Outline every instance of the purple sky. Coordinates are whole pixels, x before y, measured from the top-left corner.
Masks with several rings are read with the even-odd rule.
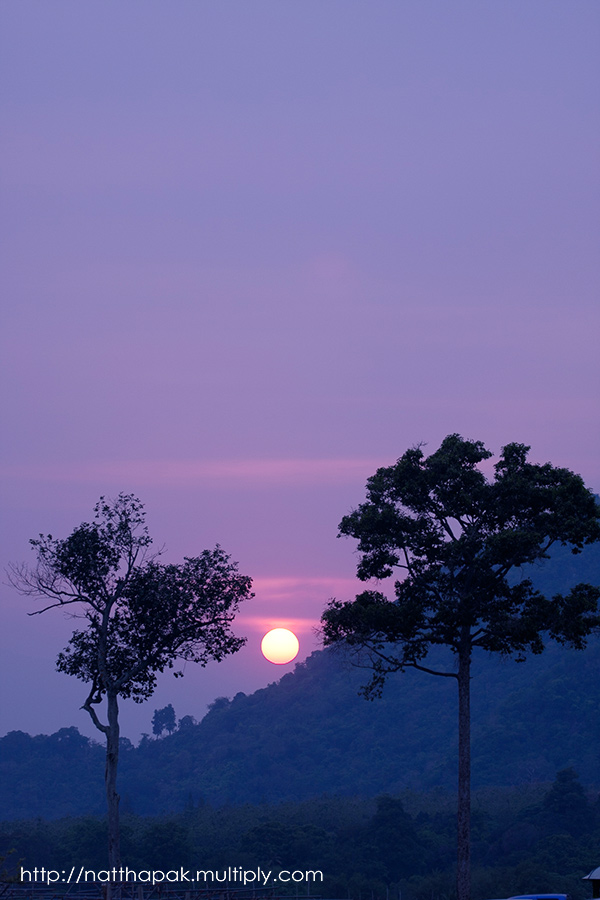
[[[149,730],[153,709],[173,701],[178,715],[201,716],[211,699],[264,686],[294,666],[275,667],[260,658],[259,640],[269,627],[287,624],[299,633],[302,658],[318,645],[313,628],[329,597],[350,598],[355,591],[353,541],[336,541],[338,520],[363,499],[365,478],[421,440],[433,451],[450,431],[483,440],[495,453],[510,440],[531,444],[533,460],[569,466],[600,491],[598,412],[598,210],[600,5],[594,0],[489,0],[289,0],[127,0],[4,0],[0,8],[2,167],[3,368],[2,562],[34,559],[26,541],[41,531],[63,536],[90,516],[98,495],[133,491],[145,502],[152,534],[173,562],[220,542],[254,579],[256,596],[240,616],[238,628],[250,641],[237,657],[204,670],[190,666],[181,681],[165,676],[147,705],[125,704],[123,733],[133,738]],[[73,724],[97,736],[82,711],[85,686],[52,670],[74,625],[59,612],[27,619],[34,604],[3,586],[0,604],[0,734],[17,728],[37,734]]]

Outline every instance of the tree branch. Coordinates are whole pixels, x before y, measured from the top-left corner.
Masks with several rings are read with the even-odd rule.
[[[406,665],[414,668],[420,671],[426,672],[426,673],[442,677],[458,678],[458,674],[449,672],[440,672],[421,665],[413,662],[414,663],[406,663]]]
[[[62,607],[75,603],[89,603],[88,598],[76,597],[72,598],[74,599],[66,600],[60,600],[41,609],[32,611],[27,613],[28,616],[33,616],[41,614],[50,609]]]
[[[94,677],[90,693],[81,708],[88,712],[96,728],[106,735],[109,733],[109,726],[101,724],[96,712],[93,708],[92,704],[97,704],[101,702],[102,697],[97,688],[97,681]]]

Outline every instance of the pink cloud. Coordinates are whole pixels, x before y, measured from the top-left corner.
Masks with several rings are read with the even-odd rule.
[[[305,636],[314,636],[320,625],[320,617],[329,598],[351,599],[361,587],[357,579],[331,576],[313,577],[292,576],[288,577],[263,577],[259,576],[253,579],[253,588],[255,596],[252,602],[252,612],[241,611],[236,618],[236,624],[252,631],[266,631],[274,627],[286,627]]]
[[[0,468],[0,474],[11,479],[20,479],[79,483],[103,481],[149,485],[192,485],[234,481],[251,485],[286,484],[344,483],[364,479],[381,464],[380,460],[369,459],[335,458],[331,459],[249,459],[215,460],[161,460],[95,461],[80,463],[48,463],[20,465],[7,465]]]

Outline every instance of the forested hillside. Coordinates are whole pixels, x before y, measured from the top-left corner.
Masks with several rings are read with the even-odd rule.
[[[377,793],[455,785],[455,684],[414,672],[396,676],[380,701],[368,702],[357,695],[364,674],[326,652],[318,652],[279,681],[251,695],[218,700],[199,725],[190,725],[163,739],[144,739],[137,749],[124,742],[120,780],[123,809],[142,814],[182,809],[188,802],[206,800],[216,804],[305,799],[322,793],[373,796]],[[597,736],[600,731],[600,644],[596,641],[583,654],[550,648],[544,656],[523,664],[481,658],[474,681],[473,777],[475,786],[552,781],[557,770],[574,765],[584,783],[599,782]],[[0,781],[2,818],[52,817],[103,812],[103,749],[70,728],[49,737],[11,733],[0,741]]]
[[[411,671],[391,677],[381,700],[368,702],[357,694],[368,675],[332,652],[317,652],[277,682],[248,696],[217,699],[204,719],[195,726],[188,717],[176,733],[162,739],[144,739],[137,748],[124,740],[120,766],[122,810],[144,815],[174,811],[206,801],[217,805],[301,800],[326,793],[372,797],[380,793],[454,787],[456,775],[456,693],[454,681]],[[481,654],[473,669],[473,786],[499,786],[552,781],[558,770],[573,766],[584,784],[600,783],[597,737],[600,732],[600,640],[594,639],[583,653],[550,645],[544,654],[521,663]],[[0,805],[2,819],[53,817],[104,812],[103,748],[68,727],[49,737],[12,732],[0,741]],[[550,593],[564,590],[575,580],[600,581],[599,549],[591,547],[582,557],[560,552],[535,576]]]

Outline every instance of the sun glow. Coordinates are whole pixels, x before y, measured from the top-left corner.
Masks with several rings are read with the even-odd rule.
[[[298,639],[294,633],[288,629],[284,628],[276,628],[269,631],[263,638],[261,644],[261,650],[266,659],[275,664],[285,664],[290,662],[297,656],[299,649],[299,643]]]

